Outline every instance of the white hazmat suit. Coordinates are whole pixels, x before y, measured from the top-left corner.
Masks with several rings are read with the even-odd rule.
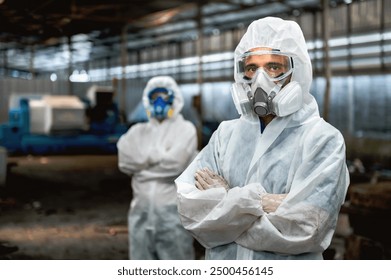
[[[119,140],[117,144],[118,150],[118,166],[122,172],[131,176],[131,183],[133,194],[128,217],[130,259],[194,259],[193,237],[182,227],[177,211],[176,192],[174,180],[184,170],[194,157],[197,151],[197,138],[195,126],[190,122],[184,119],[180,113],[184,104],[183,97],[174,79],[168,76],[159,76],[151,79],[147,84],[143,93],[143,102],[147,111],[150,107],[148,95],[154,88],[165,88],[170,90],[175,94],[172,106],[173,112],[172,117],[165,119],[161,122],[154,118],[150,118],[148,122],[135,124]]]
[[[252,48],[265,47],[292,54],[294,67],[291,80],[299,83],[304,94],[302,108],[292,114],[284,117],[275,117],[261,133],[259,119],[242,117],[238,119],[222,122],[211,138],[208,144],[176,181],[178,196],[178,209],[183,224],[206,249],[206,259],[323,259],[322,253],[330,244],[335,228],[340,208],[345,198],[349,181],[345,160],[345,142],[339,131],[320,118],[317,103],[309,91],[312,80],[312,69],[303,34],[299,26],[294,22],[270,17],[252,22],[235,51],[235,58]],[[224,178],[230,187],[228,191],[222,187],[200,190],[195,185],[194,174],[201,168],[207,168]],[[260,197],[265,193],[274,194],[288,194],[274,212],[265,211]],[[235,81],[239,81],[235,71]]]

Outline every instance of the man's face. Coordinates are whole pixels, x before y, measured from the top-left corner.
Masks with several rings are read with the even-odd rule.
[[[148,95],[150,106],[150,111],[153,117],[160,121],[172,116],[173,110],[172,111],[173,97],[174,99],[173,94],[169,89],[161,88],[154,88]]]
[[[291,66],[290,59],[288,56],[269,53],[257,54],[258,53],[251,54],[251,52],[264,51],[270,51],[270,48],[255,48],[250,50],[250,54],[244,60],[244,73],[245,79],[250,80],[254,77],[257,70],[261,68],[268,74],[270,78],[274,79],[282,76],[289,71]]]

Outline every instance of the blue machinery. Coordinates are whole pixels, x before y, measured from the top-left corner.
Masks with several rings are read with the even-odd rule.
[[[40,134],[34,134],[30,132],[30,111],[28,99],[21,99],[19,103],[20,107],[9,110],[9,122],[5,124],[0,124],[0,145],[7,149],[9,154],[32,154],[41,155],[54,154],[97,153],[106,153],[110,154],[117,153],[116,144],[120,136],[127,131],[128,127],[120,122],[119,113],[117,107],[114,103],[98,104],[93,107],[88,107],[86,113],[89,119],[89,130],[79,131],[59,131],[50,135]]]

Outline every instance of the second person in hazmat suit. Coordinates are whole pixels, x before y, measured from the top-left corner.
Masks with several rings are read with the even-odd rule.
[[[133,195],[128,216],[129,242],[129,253],[130,259],[148,260],[153,259],[194,259],[193,237],[183,228],[177,212],[176,191],[174,180],[184,170],[197,153],[197,136],[195,126],[189,121],[185,120],[180,113],[184,104],[183,97],[177,84],[173,78],[168,76],[157,76],[148,81],[143,93],[143,103],[149,117],[149,122],[135,124],[120,138],[117,144],[118,152],[118,165],[120,170],[131,177],[131,183]]]
[[[330,244],[335,229],[340,208],[345,198],[349,181],[345,158],[345,142],[340,132],[321,118],[316,101],[309,91],[312,80],[312,68],[304,37],[298,23],[272,17],[268,17],[252,22],[235,50],[235,83],[232,89],[233,100],[241,116],[237,119],[222,122],[211,138],[208,144],[176,181],[178,196],[178,209],[183,224],[206,249],[206,259],[322,259],[322,253]]]

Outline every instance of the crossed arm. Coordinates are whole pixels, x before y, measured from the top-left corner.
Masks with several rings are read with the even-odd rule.
[[[229,191],[230,187],[225,179],[221,176],[215,173],[207,168],[203,168],[196,171],[194,175],[196,187],[200,190],[207,190],[213,188],[223,188],[227,191]],[[273,194],[265,193],[260,196],[260,202],[262,206],[263,211],[267,213],[275,212],[279,206],[283,201],[288,194]]]

